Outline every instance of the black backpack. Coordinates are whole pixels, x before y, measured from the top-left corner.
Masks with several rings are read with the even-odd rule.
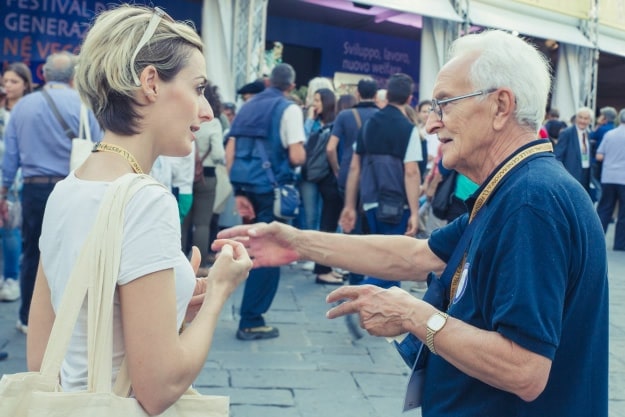
[[[332,132],[332,124],[326,124],[319,130],[311,134],[305,146],[306,154],[306,160],[302,169],[302,175],[305,180],[312,182],[318,182],[325,178],[331,172],[326,152],[326,147]]]

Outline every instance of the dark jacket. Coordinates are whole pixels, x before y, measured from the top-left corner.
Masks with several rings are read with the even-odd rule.
[[[263,158],[259,151],[257,142],[262,146],[268,159],[272,171],[278,184],[285,184],[293,181],[293,175],[288,156],[288,150],[284,148],[280,136],[280,127],[281,119],[285,109],[292,103],[286,99],[281,91],[275,88],[268,88],[251,99],[240,109],[235,118],[229,132],[229,136],[235,137],[235,154],[233,163],[230,173],[230,179],[235,191],[242,191],[256,193],[271,193],[274,187],[269,178],[263,164]]]
[[[395,195],[407,204],[404,179],[404,159],[411,135],[414,127],[400,110],[391,104],[372,115],[363,128],[361,134],[358,139],[356,152],[361,156],[361,170],[360,185],[361,199],[363,204],[373,203],[377,202],[381,193],[388,195]]]

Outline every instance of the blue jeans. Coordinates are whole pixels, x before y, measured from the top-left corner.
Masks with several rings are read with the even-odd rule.
[[[20,271],[20,259],[22,251],[22,239],[20,229],[16,228],[11,229],[3,228],[1,232],[2,234],[2,249],[4,265],[3,272],[4,277],[18,280]]]
[[[280,277],[280,267],[253,268],[246,281],[240,309],[241,318],[239,324],[239,329],[251,328],[265,325],[263,314],[267,312],[271,305],[277,291]],[[275,220],[273,213],[274,192],[264,194],[246,193],[247,198],[249,199],[254,208],[256,215],[254,222],[271,222]]]
[[[597,212],[605,233],[608,226],[612,220],[614,211],[617,204],[619,208],[615,225],[615,229],[613,250],[625,250],[625,185],[618,184],[602,183],[602,195],[597,207]]]
[[[22,205],[23,223],[22,227],[23,245],[23,255],[21,275],[20,279],[21,299],[21,303],[19,311],[19,318],[22,323],[28,324],[28,317],[40,255],[38,243],[41,232],[43,218],[46,202],[55,185],[56,184],[24,184],[22,199]]]
[[[11,229],[3,228],[0,232],[2,235],[2,246],[4,267],[3,268],[3,274],[5,278],[11,278],[16,280],[19,278],[20,268],[20,260],[22,252],[22,237],[20,228],[15,228]],[[7,197],[10,202],[14,202],[21,198],[21,193],[16,195],[14,185],[8,194]]]
[[[299,186],[302,203],[299,219],[299,228],[303,230],[319,230],[320,223],[321,197],[318,187],[316,183],[306,181],[302,179]]]
[[[377,220],[376,216],[377,208],[373,208],[366,211],[365,214],[369,228],[369,234],[396,235],[402,235],[406,232],[407,224],[410,213],[409,209],[405,209],[401,221],[397,224],[384,223]],[[365,276],[361,283],[362,284],[370,284],[378,286],[382,288],[389,288],[393,286],[401,286],[399,281],[391,281],[369,276]]]

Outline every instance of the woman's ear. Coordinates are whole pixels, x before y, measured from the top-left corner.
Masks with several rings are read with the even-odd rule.
[[[147,65],[142,71],[140,75],[141,89],[147,100],[151,102],[155,100],[158,93],[158,82],[159,78],[158,73],[156,69],[153,65]]]

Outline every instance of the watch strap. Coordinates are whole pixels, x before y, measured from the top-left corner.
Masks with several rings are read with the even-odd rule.
[[[440,329],[436,330],[431,329],[428,325],[427,327],[426,338],[426,345],[431,352],[436,355],[438,355],[435,348],[434,343],[434,337],[437,332],[441,330],[444,326],[444,324],[442,325]],[[445,319],[445,324],[449,316],[447,313],[441,312],[437,312],[436,315],[440,315],[441,316]]]

